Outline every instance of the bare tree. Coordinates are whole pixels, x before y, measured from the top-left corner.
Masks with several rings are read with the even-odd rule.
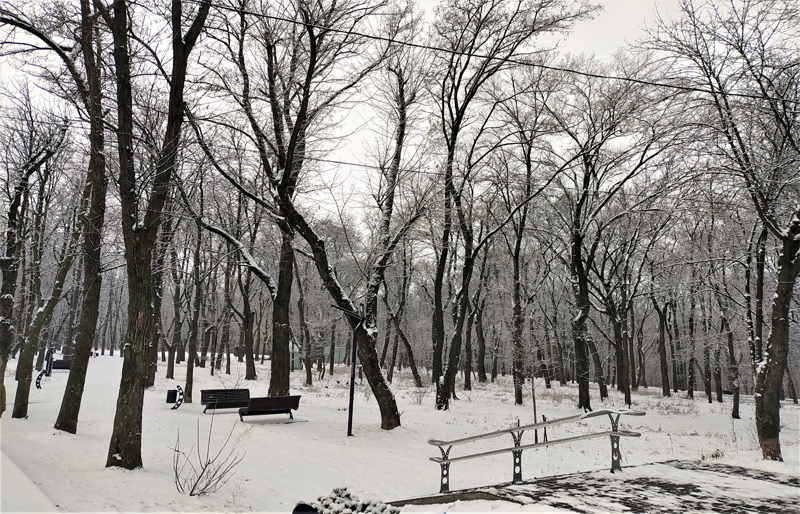
[[[514,61],[533,51],[535,37],[540,34],[568,30],[573,23],[588,16],[593,10],[587,3],[531,0],[504,2],[496,0],[451,0],[437,8],[433,44],[447,51],[435,54],[436,66],[441,71],[436,78],[437,84],[434,89],[441,133],[446,149],[443,177],[444,189],[443,220],[440,243],[437,249],[437,265],[433,289],[434,307],[432,322],[433,362],[433,379],[437,387],[436,409],[447,409],[461,350],[461,339],[469,298],[469,289],[474,263],[474,234],[468,221],[461,191],[463,186],[457,183],[454,168],[461,143],[460,136],[470,123],[470,114],[478,97],[490,80]],[[450,262],[454,216],[464,247],[464,259],[462,264],[459,313],[450,346],[450,358],[446,371],[443,360],[445,333],[443,292],[445,274]]]
[[[642,194],[624,210],[612,216],[605,215],[609,204],[647,170],[653,170],[662,154],[674,143],[676,119],[666,111],[665,95],[635,82],[571,76],[564,81],[561,94],[553,95],[547,107],[570,142],[559,152],[564,162],[575,162],[557,182],[563,193],[559,199],[560,205],[556,210],[568,232],[569,266],[576,311],[572,327],[576,358],[576,371],[579,388],[578,408],[591,410],[589,391],[589,358],[592,358],[602,398],[607,395],[602,369],[594,342],[587,330],[587,323],[591,309],[589,275],[604,230],[609,229],[631,209],[635,209],[650,199],[659,189]],[[646,63],[619,60],[615,69],[634,78],[648,74]],[[583,57],[573,60],[570,67],[591,71],[594,66]]]
[[[137,170],[134,140],[135,128],[133,113],[132,26],[134,7],[125,0],[118,0],[108,9],[97,1],[95,5],[113,35],[117,112],[117,147],[119,162],[119,187],[128,282],[128,323],[124,343],[124,361],[112,435],[106,465],[132,469],[141,467],[142,414],[149,344],[152,340],[155,318],[153,310],[152,255],[176,163],[184,111],[184,93],[189,57],[203,29],[211,4],[210,0],[193,5],[191,19],[183,11],[183,1],[174,1],[171,6],[172,68],[169,78],[169,97],[166,122],[148,195],[144,199],[137,193],[142,187],[142,169]]]
[[[759,337],[752,341],[751,356],[755,371],[756,427],[764,459],[782,460],[779,441],[780,421],[780,392],[788,353],[789,313],[794,285],[800,269],[800,212],[797,168],[800,157],[797,110],[800,93],[797,58],[800,20],[796,4],[777,1],[729,3],[709,2],[701,8],[691,0],[681,0],[681,18],[673,21],[660,20],[650,45],[669,54],[682,79],[701,93],[696,93],[697,108],[708,114],[708,123],[704,127],[713,144],[712,148],[720,159],[722,170],[739,178],[749,194],[764,228],[764,239],[768,233],[778,241],[777,286],[771,305],[771,331],[765,345]]]
[[[0,291],[0,370],[4,372],[0,377],[0,396],[5,398],[4,373],[8,360],[12,353],[16,332],[13,326],[14,312],[14,302],[21,256],[26,240],[24,225],[31,199],[31,181],[38,173],[42,180],[49,174],[45,170],[48,162],[63,148],[67,134],[67,124],[54,118],[46,119],[35,112],[29,96],[23,95],[22,102],[15,115],[19,117],[6,127],[7,138],[3,145],[2,165],[5,169],[4,186],[7,204],[5,240],[5,251],[0,260],[0,269],[2,273],[2,287]],[[27,410],[27,393],[24,406]],[[30,366],[34,365],[31,354]],[[24,371],[26,366],[17,366]]]

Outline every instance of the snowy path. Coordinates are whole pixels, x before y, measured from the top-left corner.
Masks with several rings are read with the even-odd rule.
[[[509,502],[513,504],[545,506],[564,511],[587,513],[612,512],[648,512],[671,513],[700,512],[765,512],[800,513],[800,478],[793,476],[704,461],[676,461],[628,467],[613,475],[607,471],[586,472],[545,478],[520,484],[477,488],[393,503],[396,507],[410,504],[444,506],[447,511],[458,502],[467,502],[476,500]],[[405,511],[413,511],[414,507],[407,507]]]
[[[39,488],[16,464],[5,452],[0,451],[0,512],[6,513],[17,512],[53,512],[59,510],[56,506]]]

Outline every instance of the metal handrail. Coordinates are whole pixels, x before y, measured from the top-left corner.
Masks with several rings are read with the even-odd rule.
[[[603,409],[592,411],[577,415],[531,424],[509,428],[450,441],[444,441],[433,439],[428,441],[429,444],[437,446],[452,446],[466,443],[482,439],[495,437],[509,433],[524,430],[535,429],[562,424],[572,421],[576,421],[604,415],[622,415],[643,416],[647,413],[643,411]]]
[[[511,451],[529,449],[537,447],[543,447],[582,440],[591,439],[598,437],[614,435],[632,437],[639,437],[642,433],[627,431],[607,431],[553,440],[543,442],[511,447],[475,454],[444,459],[436,457],[428,458],[434,462],[441,463],[452,462],[490,456]]]
[[[513,477],[512,482],[516,484],[522,482],[522,454],[523,450],[572,442],[606,436],[610,436],[611,442],[611,473],[615,470],[621,470],[621,455],[619,447],[620,437],[638,437],[642,435],[637,432],[618,430],[619,419],[621,415],[641,416],[646,415],[644,411],[603,409],[577,415],[526,425],[504,429],[450,441],[431,439],[428,443],[437,446],[441,452],[442,458],[430,457],[431,461],[439,463],[441,468],[440,493],[449,492],[449,467],[452,462],[490,456],[508,452],[513,452]],[[569,422],[583,420],[608,414],[612,427],[610,431],[599,432],[525,445],[521,444],[522,435],[526,430],[542,428],[563,424]],[[515,446],[501,449],[450,458],[449,453],[453,446],[504,435],[511,434]]]

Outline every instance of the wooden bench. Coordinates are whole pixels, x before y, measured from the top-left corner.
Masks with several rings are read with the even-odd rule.
[[[204,414],[208,409],[237,408],[246,407],[249,403],[250,397],[250,393],[249,389],[214,389],[210,390],[201,390],[201,404],[205,405]]]
[[[53,360],[52,365],[52,370],[71,370],[71,360],[67,359],[63,359],[61,360]]]
[[[294,419],[291,410],[297,410],[299,407],[299,401],[302,396],[262,397],[250,398],[248,406],[239,409],[239,416],[243,422],[243,416],[264,415],[288,413],[291,419]]]
[[[639,437],[641,433],[618,430],[619,419],[621,415],[643,416],[646,412],[627,410],[610,410],[604,409],[586,413],[488,433],[450,441],[434,440],[428,440],[429,444],[439,447],[442,457],[432,457],[431,461],[439,463],[441,468],[440,493],[446,493],[450,491],[449,486],[450,482],[449,467],[451,462],[495,455],[507,452],[511,452],[513,456],[513,474],[512,483],[517,484],[522,482],[522,454],[523,450],[554,445],[605,436],[610,436],[611,442],[611,473],[616,469],[621,471],[621,453],[619,443],[620,436]],[[589,418],[606,415],[610,418],[612,430],[587,434],[525,445],[521,444],[523,432],[530,430],[563,424],[568,422],[585,420]],[[514,442],[514,446],[501,449],[454,457],[448,456],[453,446],[505,435],[510,433]]]

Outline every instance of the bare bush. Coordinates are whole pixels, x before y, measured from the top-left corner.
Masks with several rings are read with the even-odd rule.
[[[223,445],[215,455],[211,456],[211,441],[213,426],[213,414],[209,428],[205,456],[201,455],[200,444],[200,428],[198,419],[197,436],[197,443],[186,453],[180,450],[180,436],[179,429],[173,456],[174,479],[177,490],[181,493],[187,493],[191,496],[200,496],[210,494],[220,489],[234,475],[236,466],[240,463],[244,456],[235,453],[236,445],[221,459],[223,452],[229,443],[236,423],[232,427]],[[196,450],[196,464],[191,461],[190,456]]]

